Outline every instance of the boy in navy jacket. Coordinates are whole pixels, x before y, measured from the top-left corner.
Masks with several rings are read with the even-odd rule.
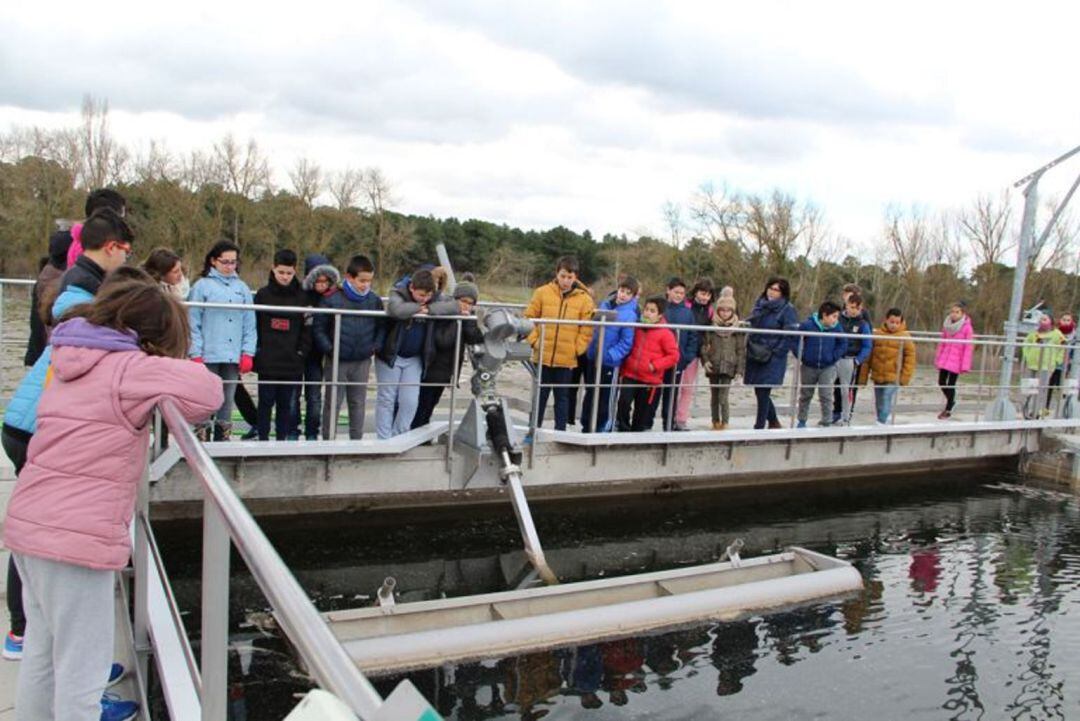
[[[679,330],[671,329],[677,335],[680,358],[677,365],[665,373],[661,404],[661,412],[664,430],[686,430],[675,426],[674,415],[678,402],[678,394],[683,372],[690,363],[697,358],[700,344],[700,332],[685,329]],[[663,316],[668,324],[687,325],[696,325],[697,321],[694,314],[686,300],[687,287],[685,281],[678,277],[673,277],[668,281],[666,298],[668,306]]]
[[[315,317],[314,328],[315,347],[325,356],[324,377],[330,377],[332,387],[324,399],[322,434],[324,438],[330,438],[330,428],[337,425],[337,418],[330,415],[331,394],[336,394],[336,409],[340,409],[344,395],[348,406],[350,439],[358,440],[363,437],[367,384],[372,357],[382,346],[384,334],[384,319],[380,317],[348,315],[341,316],[340,341],[337,376],[333,378],[333,317],[329,314],[319,314]],[[383,311],[383,304],[377,293],[372,290],[374,267],[370,259],[362,255],[356,255],[350,259],[342,285],[338,291],[323,297],[321,307],[355,310]],[[338,386],[339,381],[349,385]]]
[[[801,387],[798,406],[798,428],[806,428],[810,402],[816,387],[821,408],[821,419],[817,425],[825,427],[832,424],[833,406],[833,386],[837,377],[837,362],[846,354],[847,344],[839,323],[840,307],[831,301],[825,301],[814,314],[800,324],[799,331],[809,331],[808,335],[792,338],[792,351],[801,362],[800,373]]]

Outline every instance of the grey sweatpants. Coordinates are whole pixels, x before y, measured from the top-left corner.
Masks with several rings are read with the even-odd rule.
[[[367,385],[371,362],[370,358],[360,361],[339,361],[337,381],[350,385],[330,385],[324,396],[322,434],[324,439],[329,439],[330,424],[338,421],[338,417],[331,418],[330,407],[332,394],[336,394],[336,412],[340,413],[343,400],[347,399],[349,423],[349,437],[353,440],[359,440],[363,438]],[[327,384],[331,384],[333,380],[333,370],[332,359],[327,357],[324,369],[324,378]]]
[[[803,364],[800,368],[800,389],[797,418],[801,422],[805,422],[808,417],[810,402],[816,389],[818,393],[822,417],[819,425],[827,426],[831,424],[833,411],[833,386],[837,377],[837,370],[835,365],[819,369]]]
[[[27,622],[24,651],[18,674],[15,707],[15,721],[99,721],[101,714],[100,702],[108,680],[114,652],[116,572],[97,570],[20,554],[13,554],[23,585],[23,599]]]
[[[840,389],[841,409],[833,408],[833,414],[840,410],[842,423],[850,423],[852,415],[850,389],[854,385],[856,368],[854,357],[845,357],[836,362],[837,377]]]

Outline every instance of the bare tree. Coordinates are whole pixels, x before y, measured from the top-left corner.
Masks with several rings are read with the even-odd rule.
[[[246,145],[241,146],[230,133],[213,146],[214,160],[218,167],[222,180],[227,191],[248,199],[255,199],[262,191],[271,190],[271,173],[267,159],[262,153],[254,139],[249,139]]]
[[[682,217],[682,209],[680,204],[668,200],[663,204],[662,208],[665,224],[668,230],[670,240],[677,250],[681,248],[682,238],[682,232],[684,228]]]
[[[756,245],[755,251],[764,255],[772,269],[777,270],[799,254],[808,255],[813,249],[814,243],[819,239],[822,219],[819,209],[811,203],[799,204],[794,197],[775,189],[770,196],[748,195],[744,200],[746,215],[744,232],[747,237],[753,239]]]
[[[912,206],[908,212],[895,205],[889,205],[885,212],[885,238],[891,253],[890,260],[895,263],[900,274],[905,276],[917,273],[925,267],[930,256],[931,236],[925,211],[917,206]]]
[[[968,242],[974,254],[976,265],[994,268],[1003,261],[1007,252],[1014,247],[1015,243],[1011,222],[1011,209],[1007,191],[1003,191],[999,196],[984,194],[978,196],[971,203],[956,214],[956,227],[958,234]]]
[[[215,184],[224,186],[221,167],[215,161],[214,156],[209,156],[198,150],[192,150],[188,156],[180,161],[179,175],[182,184],[193,192],[197,192],[208,185]]]
[[[98,100],[87,94],[83,99],[81,114],[82,120],[78,133],[82,161],[81,176],[82,184],[88,188],[100,188],[117,182],[123,178],[129,157],[127,150],[115,141],[109,128],[109,108],[107,100]]]
[[[315,201],[322,192],[324,181],[321,167],[316,163],[305,157],[299,157],[292,170],[288,174],[295,193],[309,208],[313,206]]]
[[[162,141],[151,140],[145,152],[140,152],[136,154],[132,165],[132,169],[135,179],[140,182],[149,182],[177,180],[181,173],[179,165]]]
[[[327,180],[327,187],[334,200],[338,210],[343,211],[355,206],[361,194],[363,183],[363,173],[351,167],[348,167],[342,171],[329,174]]]
[[[711,183],[703,183],[691,201],[690,212],[701,233],[707,236],[714,242],[728,242],[735,243],[745,252],[751,252],[745,242],[743,231],[745,213],[739,195],[730,191],[725,184],[718,189]]]
[[[1076,216],[1066,208],[1058,218],[1050,232],[1043,238],[1036,236],[1033,240],[1033,246],[1028,257],[1028,271],[1041,271],[1051,268],[1062,268],[1074,249],[1080,230]],[[1051,197],[1045,204],[1048,215],[1053,213],[1060,201]]]

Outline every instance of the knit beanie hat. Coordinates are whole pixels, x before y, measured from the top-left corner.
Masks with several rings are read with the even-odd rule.
[[[453,299],[470,298],[475,304],[478,300],[479,294],[478,286],[474,283],[465,281],[467,282],[459,282],[454,289],[453,295]]]
[[[730,286],[725,286],[721,291],[716,305],[717,309],[730,309],[733,313],[736,309],[736,302],[734,297],[733,290]]]

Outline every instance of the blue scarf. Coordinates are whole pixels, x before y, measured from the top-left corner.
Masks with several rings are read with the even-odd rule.
[[[370,287],[367,292],[360,294],[347,280],[342,283],[341,288],[348,299],[354,302],[363,302],[370,294]]]

